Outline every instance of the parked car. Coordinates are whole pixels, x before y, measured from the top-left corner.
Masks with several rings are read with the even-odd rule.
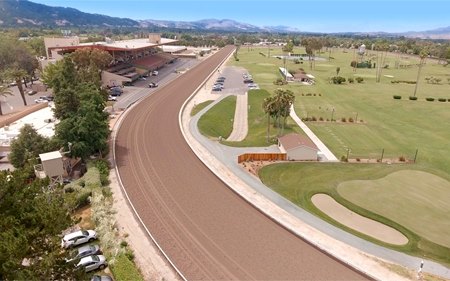
[[[254,81],[252,79],[248,78],[246,80],[245,78],[243,82],[247,84],[248,83],[254,83]]]
[[[108,275],[93,275],[91,279],[91,281],[113,281],[112,277],[111,277]]]
[[[213,86],[212,91],[220,91],[223,89],[220,87],[214,87]]]
[[[117,97],[116,96],[108,95],[108,101],[117,101]]]
[[[29,90],[28,92],[27,90],[27,94],[31,96],[32,95],[38,94],[37,93],[37,91],[33,90]]]
[[[217,79],[224,80],[227,78],[222,76],[221,77],[217,77],[219,78]]]
[[[54,100],[53,96],[42,96],[37,99],[35,99],[35,103],[42,103],[52,101]]]
[[[61,245],[62,247],[67,248],[73,247],[82,244],[89,242],[91,242],[97,239],[97,235],[95,231],[93,230],[81,230],[66,235],[62,238]]]
[[[158,84],[154,82],[150,82],[152,83],[149,83],[148,87],[150,88],[154,88],[158,87]]]
[[[113,87],[111,87],[109,91],[111,96],[119,96],[123,93],[123,89],[121,87],[117,86]]]
[[[212,86],[215,87],[219,88],[224,89],[224,88],[223,84],[219,84],[217,83]]]
[[[156,76],[160,73],[159,72],[155,70],[156,71],[152,71],[151,73],[151,76]]]
[[[101,254],[101,251],[99,246],[97,245],[85,245],[87,246],[78,247],[80,248],[74,250],[70,252],[69,256],[66,260],[66,262],[72,262],[87,256]]]
[[[76,266],[78,268],[84,268],[85,272],[89,272],[98,269],[102,270],[103,269],[107,266],[107,262],[105,257],[102,255],[90,255],[92,256],[83,257]]]

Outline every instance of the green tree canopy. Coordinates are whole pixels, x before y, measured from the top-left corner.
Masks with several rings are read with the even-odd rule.
[[[22,168],[31,160],[38,158],[39,154],[49,152],[57,149],[56,144],[50,139],[38,134],[36,130],[30,125],[26,124],[21,128],[20,133],[16,139],[12,141],[11,146],[11,152],[8,157],[12,165],[16,168]]]
[[[5,280],[65,280],[83,278],[83,272],[75,272],[73,265],[64,263],[65,254],[60,247],[61,232],[73,223],[63,199],[63,194],[61,190],[51,191],[44,191],[49,182],[45,180],[35,180],[30,183],[28,174],[20,168],[12,172],[0,171],[0,227],[0,279]]]
[[[76,113],[62,120],[56,127],[56,138],[61,145],[67,145],[68,142],[72,143],[72,156],[76,157],[80,157],[84,159],[93,154],[98,152],[102,153],[106,151],[108,146],[107,141],[109,134],[108,114],[104,112],[105,102],[103,97],[98,89],[92,84],[84,83],[79,85],[80,99],[80,103]]]

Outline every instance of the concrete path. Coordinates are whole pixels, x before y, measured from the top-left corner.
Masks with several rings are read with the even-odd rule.
[[[325,157],[327,162],[339,162],[339,160],[325,145],[306,125],[297,115],[293,106],[291,106],[290,116],[308,136],[314,143]]]
[[[191,118],[187,115],[193,105],[188,103],[184,112],[182,123],[187,141],[200,159],[222,180],[246,200],[284,226],[329,253],[345,261],[378,280],[405,280],[403,276],[398,275],[381,263],[393,263],[407,268],[412,272],[417,271],[423,258],[410,256],[372,243],[351,234],[328,223],[294,204],[262,183],[259,178],[249,173],[237,163],[237,156],[245,152],[269,152],[278,150],[277,146],[250,148],[235,148],[222,145],[203,136],[198,130],[197,123],[202,114],[203,114],[221,100],[221,97]],[[422,271],[450,279],[450,269],[436,262],[426,260]]]
[[[248,132],[248,93],[246,92],[243,94],[238,94],[237,97],[235,113],[233,127],[233,131],[227,139],[227,141],[242,141],[246,136]]]

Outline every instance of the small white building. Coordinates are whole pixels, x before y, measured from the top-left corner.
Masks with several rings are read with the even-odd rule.
[[[312,161],[318,161],[318,154],[319,150],[315,144],[306,136],[298,135],[300,134],[291,133],[278,138],[278,146],[281,152],[287,154],[287,160]]]

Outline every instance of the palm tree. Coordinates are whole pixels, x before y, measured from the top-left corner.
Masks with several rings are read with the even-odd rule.
[[[268,97],[264,99],[263,104],[263,109],[264,111],[267,115],[268,119],[267,122],[268,120],[267,126],[268,124],[267,131],[267,141],[269,144],[270,140],[270,118],[274,116],[276,111],[275,102],[275,101],[274,97]]]
[[[6,97],[8,95],[13,95],[11,90],[6,86],[8,85],[0,85],[0,97]],[[0,102],[0,115],[4,115],[3,114],[1,106],[1,100]]]
[[[424,64],[425,60],[427,56],[428,55],[426,51],[422,50],[420,53],[420,59],[418,72],[416,82],[413,96],[415,97],[416,95],[417,90],[419,82],[420,75],[422,67]]]

